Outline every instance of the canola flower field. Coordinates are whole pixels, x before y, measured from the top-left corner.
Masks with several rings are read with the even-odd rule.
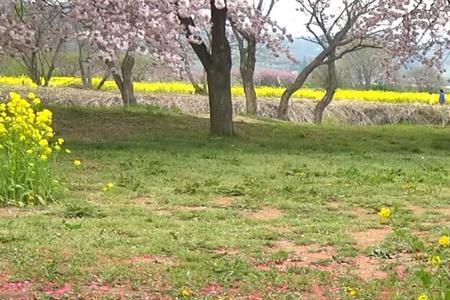
[[[438,94],[423,92],[403,92],[391,91],[369,90],[338,89],[335,95],[335,100],[373,101],[395,103],[404,103],[412,102],[428,104],[434,104],[438,103]],[[186,82],[167,81],[169,82],[135,82],[134,86],[137,92],[183,93],[186,94],[191,94],[195,91],[191,84]],[[304,88],[294,93],[294,98],[318,100],[322,98],[325,92],[324,90],[308,88]],[[31,88],[36,87],[28,77],[24,76],[14,77],[0,76],[0,85],[25,85]],[[256,90],[258,97],[269,97],[280,98],[284,90],[282,87],[258,86]],[[59,87],[60,86],[81,85],[81,78],[77,77],[53,77],[49,86]],[[232,92],[234,96],[244,96],[243,86],[232,86]],[[117,88],[113,80],[107,80],[102,88],[105,90],[115,90]],[[102,78],[97,77],[92,79],[94,85],[98,84]]]

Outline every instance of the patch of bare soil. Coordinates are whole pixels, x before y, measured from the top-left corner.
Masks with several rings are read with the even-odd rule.
[[[355,240],[358,247],[363,248],[363,249],[368,247],[375,246],[383,242],[386,236],[392,231],[390,227],[385,226],[385,227],[380,228],[376,229],[368,229],[364,231],[357,232],[353,232],[349,233]]]
[[[137,197],[133,199],[132,198],[131,202],[140,205],[149,205],[156,204],[156,201],[153,199],[149,197]]]
[[[0,217],[16,217],[29,216],[40,213],[44,213],[48,211],[33,209],[23,209],[11,207],[0,207]]]
[[[219,255],[238,255],[240,251],[237,249],[233,248],[219,247],[221,248],[214,249],[213,252]]]
[[[354,272],[355,272],[358,277],[365,281],[369,280],[380,279],[378,280],[386,279],[388,275],[385,271],[379,269],[381,264],[382,264],[381,259],[377,258],[360,255],[353,259],[350,263]]]
[[[280,261],[271,261],[267,263],[258,265],[258,269],[267,269],[274,265],[278,269],[283,271],[290,267],[296,266],[297,267],[315,267],[322,270],[328,269],[329,262],[332,262],[336,252],[335,248],[331,246],[311,245],[297,245],[287,240],[281,240],[275,242],[273,246],[269,250],[273,252],[276,251],[283,251],[291,253],[288,258]]]
[[[231,197],[220,197],[216,199],[215,199],[213,203],[216,206],[223,207],[227,207],[231,206],[234,202],[234,199]]]
[[[405,208],[413,213],[413,214],[420,215],[428,213],[435,213],[447,216],[450,216],[450,207],[446,207],[432,208],[433,209],[426,208],[412,204],[409,204],[405,205]]]
[[[255,220],[259,220],[263,221],[272,220],[279,218],[282,216],[282,212],[278,209],[269,207],[265,207],[265,208],[255,212],[246,213],[245,216],[248,218]]]
[[[151,263],[169,265],[173,265],[175,264],[175,260],[173,258],[166,256],[155,255],[151,255],[145,254],[147,255],[136,256],[132,257],[127,260],[129,263],[136,264],[149,264]]]
[[[32,282],[28,280],[24,280],[10,281],[8,277],[8,274],[4,273],[0,273],[0,299],[11,299],[30,300],[34,299],[32,295]]]

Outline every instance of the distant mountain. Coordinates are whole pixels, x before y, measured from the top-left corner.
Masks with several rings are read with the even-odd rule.
[[[295,57],[299,60],[308,60],[317,55],[320,51],[320,47],[316,44],[306,41],[302,39],[296,39],[290,46],[290,48]]]

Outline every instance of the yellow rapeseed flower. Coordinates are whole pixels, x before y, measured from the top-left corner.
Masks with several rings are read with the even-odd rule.
[[[443,235],[439,238],[438,242],[440,246],[446,247],[450,246],[450,237],[447,235]]]
[[[347,295],[350,297],[356,297],[358,295],[358,291],[356,289],[349,287],[347,287],[346,290]]]
[[[430,265],[431,263],[434,266],[440,265],[442,261],[441,262],[441,257],[437,255],[434,255],[429,258]]]
[[[38,98],[36,98],[32,100],[33,102],[33,104],[38,105],[42,104],[41,103],[41,100]]]
[[[31,149],[29,149],[25,152],[29,155],[32,155],[34,151]]]
[[[75,160],[74,159],[73,164],[78,167],[81,166],[81,161],[79,160]]]
[[[57,143],[60,145],[64,145],[62,144],[66,141],[62,138],[58,138]]]
[[[189,289],[185,287],[183,287],[180,292],[180,296],[184,298],[189,298],[191,295],[191,293]]]
[[[65,149],[65,151],[67,154],[71,154],[72,153],[70,149]]]
[[[40,156],[40,160],[45,161],[49,160],[48,159],[48,156],[44,154]]]
[[[44,139],[43,139],[39,141],[39,146],[43,147],[43,148],[48,146],[48,141]]]
[[[106,183],[102,189],[104,192],[105,192],[113,188],[114,186],[115,185],[111,182],[107,182],[109,183]]]
[[[28,93],[27,97],[32,100],[36,98],[36,96],[33,92],[29,92],[31,93]]]
[[[429,298],[426,294],[422,294],[416,299],[419,300],[429,300]]]
[[[389,218],[391,214],[391,210],[389,208],[383,207],[378,214],[380,217],[385,219]]]
[[[58,144],[54,146],[54,149],[59,152],[60,150],[61,152],[61,149],[60,144],[59,146]]]

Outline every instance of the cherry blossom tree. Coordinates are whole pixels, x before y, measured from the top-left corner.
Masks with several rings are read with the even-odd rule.
[[[284,92],[281,99],[278,111],[278,117],[281,119],[288,119],[289,100],[294,93],[303,86],[309,75],[320,66],[325,64],[328,68],[328,83],[329,83],[325,97],[317,105],[315,111],[315,121],[321,123],[323,111],[331,101],[337,87],[336,76],[336,69],[335,60],[342,58],[346,54],[368,47],[374,47],[376,39],[383,37],[384,32],[388,28],[382,28],[382,19],[375,19],[371,14],[373,10],[378,6],[379,1],[375,0],[363,0],[343,1],[340,5],[332,4],[332,0],[297,0],[299,7],[299,11],[305,16],[307,21],[305,25],[310,35],[303,38],[318,45],[322,48],[321,52],[300,72],[296,79]]]
[[[56,64],[63,47],[70,34],[71,27],[65,22],[64,13],[64,6],[62,2],[56,1],[10,0],[6,0],[1,4],[0,33],[0,51],[5,54],[14,58],[21,63],[34,83],[39,86],[41,85],[48,86],[51,78],[56,68]]]
[[[207,78],[209,94],[210,116],[210,130],[212,135],[229,136],[233,135],[233,114],[231,90],[231,69],[232,65],[230,45],[227,36],[226,24],[228,15],[228,8],[226,0],[212,0],[208,3],[205,1],[196,1],[191,3],[187,0],[181,1],[176,1],[178,17],[184,28],[187,39],[201,62],[207,74]],[[210,50],[202,39],[199,28],[211,24],[211,39]]]
[[[253,0],[249,3],[241,2],[234,6],[229,15],[230,24],[238,46],[240,57],[240,63],[239,68],[243,84],[246,101],[246,112],[249,114],[257,114],[257,97],[254,84],[254,77],[256,62],[256,54],[258,44],[266,45],[275,56],[279,56],[283,51],[288,55],[287,50],[282,48],[283,42],[287,39],[292,41],[292,37],[286,33],[286,29],[279,26],[275,21],[271,20],[270,16],[275,5],[279,0]]]
[[[178,34],[176,26],[176,18],[173,7],[170,2],[166,1],[139,0],[131,1],[114,0],[100,1],[73,0],[70,16],[77,22],[82,23],[86,29],[84,34],[86,39],[91,37],[100,51],[100,55],[110,70],[113,78],[120,91],[124,105],[136,104],[133,82],[133,70],[135,66],[135,53],[146,53],[154,58],[173,62],[177,60],[176,54]]]

